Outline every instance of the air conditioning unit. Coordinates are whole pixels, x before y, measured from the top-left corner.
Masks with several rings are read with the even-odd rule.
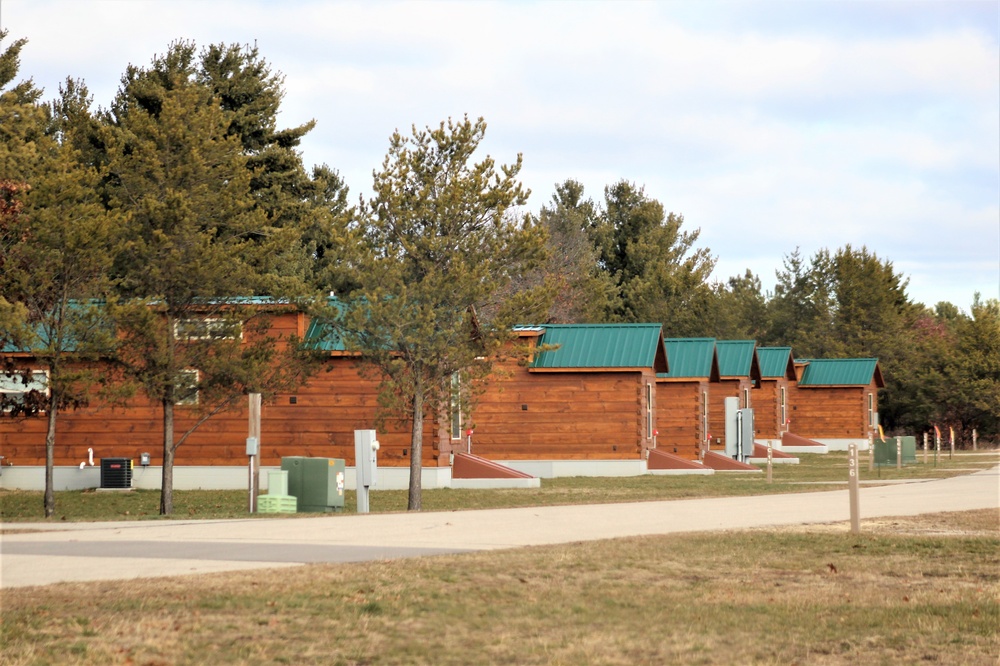
[[[105,489],[128,489],[132,487],[132,478],[133,464],[131,459],[127,458],[101,458],[100,488]]]

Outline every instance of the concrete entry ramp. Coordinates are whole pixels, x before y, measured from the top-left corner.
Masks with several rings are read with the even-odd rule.
[[[704,462],[705,465],[717,471],[752,472],[761,473],[760,469],[754,466],[734,459],[728,456],[715,452],[710,451],[705,453]]]
[[[454,457],[452,472],[452,479],[465,479],[534,478],[529,474],[511,468],[496,462],[475,455],[464,453],[457,453]]]
[[[829,452],[829,447],[822,443],[788,432],[782,434],[781,449],[786,452],[793,453],[817,453],[824,454]]]
[[[715,470],[696,461],[689,460],[675,454],[651,448],[647,461],[647,468],[650,473],[657,474],[713,474]]]
[[[535,488],[540,488],[541,480],[529,474],[481,457],[465,453],[456,453],[453,461],[451,487],[457,489]]]

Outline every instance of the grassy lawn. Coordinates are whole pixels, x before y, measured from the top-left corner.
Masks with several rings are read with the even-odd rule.
[[[453,490],[437,489],[423,491],[424,510],[454,510],[548,505],[643,501],[829,490],[847,484],[847,454],[840,451],[828,454],[799,454],[800,465],[778,464],[773,466],[772,483],[767,483],[766,474],[722,473],[706,476],[574,477],[542,480],[540,489]],[[56,519],[70,521],[158,519],[159,490],[139,490],[123,493],[90,491],[56,492]],[[960,452],[951,458],[945,453],[935,463],[933,453],[926,465],[918,452],[918,462],[898,470],[893,466],[868,470],[867,453],[860,454],[860,480],[873,482],[946,477],[1000,464],[1000,451],[986,452]],[[174,493],[175,518],[247,518],[247,491],[178,491]],[[6,523],[44,520],[41,491],[0,490],[0,520]],[[405,511],[407,503],[406,490],[376,490],[370,494],[370,511],[375,512]],[[357,506],[354,491],[346,491],[345,512],[353,512]],[[260,518],[289,517],[270,514]]]
[[[846,524],[785,529],[647,537],[351,565],[311,565],[287,569],[115,582],[66,584],[5,590],[0,628],[0,662],[7,664],[618,664],[996,664],[1000,649],[1000,538],[995,510],[864,521],[862,535],[851,535]]]

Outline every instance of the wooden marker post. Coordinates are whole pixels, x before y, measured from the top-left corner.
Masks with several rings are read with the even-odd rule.
[[[977,450],[977,430],[974,428],[972,432],[972,450],[975,451]]]
[[[927,465],[928,455],[928,433],[925,431],[923,434],[923,463]]]
[[[851,525],[851,530],[853,534],[858,534],[860,530],[859,495],[858,460],[858,447],[856,443],[851,443],[848,448],[849,458],[849,494]]]
[[[896,468],[901,470],[902,466],[902,438],[897,436],[896,441],[896,461],[897,463]]]
[[[772,469],[773,453],[772,444],[769,439],[767,447],[767,483],[770,484],[772,483]]]
[[[950,428],[950,446],[949,461],[953,458],[955,447],[955,439],[954,428]]]
[[[248,443],[249,470],[249,512],[253,514],[256,510],[256,498],[259,492],[259,450],[261,423],[261,394],[257,393],[248,394],[249,404],[248,440],[253,439],[255,443],[252,452]]]
[[[940,452],[941,438],[936,432],[935,439],[935,466],[937,465]]]

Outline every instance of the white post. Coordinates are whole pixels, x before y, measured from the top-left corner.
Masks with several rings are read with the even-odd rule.
[[[772,483],[772,443],[769,439],[767,447],[767,482],[768,484]]]
[[[850,506],[851,528],[852,533],[858,534],[860,531],[859,490],[858,467],[858,448],[856,443],[851,443],[848,448],[849,458],[849,500]]]
[[[248,438],[248,445],[247,452],[249,459],[249,512],[253,514],[256,510],[256,497],[259,491],[259,467],[258,463],[261,422],[261,393],[252,393],[247,395],[249,401]]]
[[[924,464],[927,464],[928,456],[928,433],[925,431],[923,434],[923,460]]]

